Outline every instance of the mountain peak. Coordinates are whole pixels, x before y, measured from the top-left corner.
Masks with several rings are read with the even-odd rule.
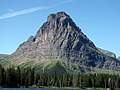
[[[51,21],[55,19],[59,19],[63,18],[66,19],[64,18],[69,18],[71,17],[64,12],[59,12],[55,14],[50,14],[47,19],[47,21]]]
[[[50,14],[47,18],[47,22],[45,22],[41,28],[45,28],[48,27],[50,31],[51,30],[55,30],[53,31],[58,30],[56,31],[61,30],[60,28],[62,28],[63,31],[63,27],[65,29],[78,31],[79,32],[82,30],[80,29],[79,29],[73,21],[71,17],[67,14],[64,12],[58,12],[55,14]]]

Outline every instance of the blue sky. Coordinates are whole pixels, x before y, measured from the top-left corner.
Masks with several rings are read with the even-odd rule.
[[[68,14],[69,14],[76,24],[78,26],[82,29],[83,33],[87,35],[89,39],[91,39],[97,47],[114,52],[115,53],[116,53],[118,57],[120,54],[120,41],[119,43],[120,35],[120,0],[0,0],[0,53],[3,54],[10,54],[14,52],[20,44],[28,39],[31,35],[35,35],[38,30],[41,26],[46,20],[47,16],[52,13],[55,13],[60,11],[64,11]]]

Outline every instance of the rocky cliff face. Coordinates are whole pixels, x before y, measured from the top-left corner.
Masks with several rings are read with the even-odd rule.
[[[107,56],[111,57],[116,58],[116,54],[112,52],[98,48],[98,50]]]
[[[88,67],[93,67],[110,69],[115,70],[120,70],[119,68],[120,62],[118,61],[113,57],[111,59],[110,55],[106,54],[103,54],[100,49],[96,48],[96,47],[91,40],[89,40],[87,36],[83,34],[83,32],[76,25],[70,17],[69,15],[68,15],[64,12],[59,12],[55,14],[50,14],[47,19],[47,20],[38,31],[36,35],[35,36],[31,36],[27,41],[21,44],[18,48],[18,49],[8,58],[13,59],[17,60],[12,63],[15,64],[19,65],[31,60],[37,63],[39,63],[46,60],[50,60],[49,61],[54,59],[59,60],[66,61],[69,63],[67,64],[73,63],[81,65]]]

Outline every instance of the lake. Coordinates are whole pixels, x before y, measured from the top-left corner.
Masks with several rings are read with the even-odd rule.
[[[0,88],[0,90],[86,90],[84,89],[70,89],[58,88]]]

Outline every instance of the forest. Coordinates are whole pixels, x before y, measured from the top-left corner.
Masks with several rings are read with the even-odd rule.
[[[26,88],[32,86],[36,86],[40,88],[41,87],[57,87],[59,88],[64,87],[81,88],[110,88],[111,90],[115,90],[116,88],[120,88],[120,76],[115,74],[100,74],[94,73],[84,74],[80,73],[72,74],[61,75],[56,73],[57,72],[53,72],[53,74],[40,73],[36,73],[34,67],[33,69],[23,70],[22,71],[20,67],[10,67],[6,69],[3,68],[1,64],[0,67],[0,87],[7,88],[17,88],[22,87]]]

